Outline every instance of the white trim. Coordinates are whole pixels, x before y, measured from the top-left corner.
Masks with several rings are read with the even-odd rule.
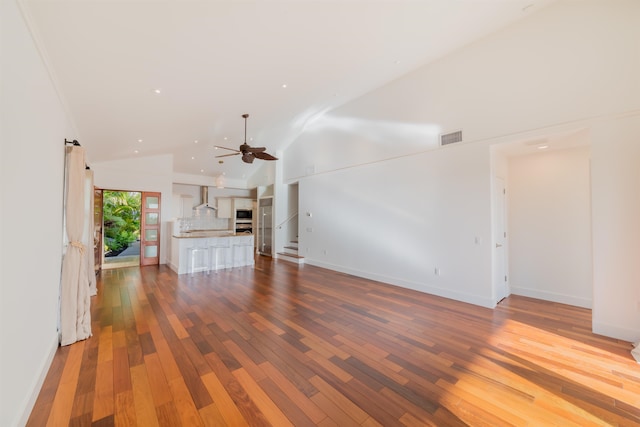
[[[634,346],[635,348],[631,350],[631,353],[635,360],[639,363],[640,363],[640,343],[634,343]]]
[[[537,289],[525,288],[511,285],[511,294],[516,295],[534,298],[537,299],[564,304],[591,309],[592,307],[592,299],[556,293]]]
[[[59,340],[58,333],[56,332],[53,337],[49,352],[46,355],[41,366],[40,372],[34,381],[30,388],[30,392],[18,411],[15,412],[18,414],[22,414],[14,425],[18,426],[22,426],[26,425],[41,390],[58,348]]]
[[[602,335],[604,336],[631,342],[634,342],[640,339],[640,333],[638,330],[623,328],[614,325],[610,325],[605,323],[595,322],[595,320],[592,324],[592,333]]]
[[[460,292],[456,292],[446,289],[433,286],[426,283],[419,283],[371,273],[318,261],[305,258],[305,264],[313,265],[319,267],[360,277],[390,285],[401,287],[454,300],[492,309],[496,307],[496,303],[490,298],[486,298]]]

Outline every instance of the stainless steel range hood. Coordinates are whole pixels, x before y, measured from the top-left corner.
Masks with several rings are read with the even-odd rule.
[[[200,188],[201,204],[198,205],[193,208],[194,211],[199,210],[205,210],[209,209],[214,211],[217,209],[214,207],[209,205],[208,202],[208,186],[201,186]]]

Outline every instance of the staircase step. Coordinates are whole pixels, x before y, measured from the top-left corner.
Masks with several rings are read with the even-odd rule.
[[[296,254],[286,253],[282,252],[278,252],[277,254],[277,258],[279,259],[298,264],[303,264],[304,262],[304,257]]]
[[[305,257],[295,254],[288,253],[282,252],[278,252],[279,255],[284,255],[296,258],[299,258],[303,259]]]
[[[284,249],[288,249],[296,251],[298,251],[298,247],[296,246],[285,246]]]

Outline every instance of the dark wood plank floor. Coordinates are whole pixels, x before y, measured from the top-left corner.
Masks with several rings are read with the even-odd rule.
[[[510,297],[491,310],[415,292],[309,266],[301,266],[259,257],[255,267],[179,277],[164,266],[103,271],[99,279],[99,295],[92,300],[93,338],[58,350],[28,424],[32,426],[108,426],[112,425],[211,426],[445,426],[560,425],[565,426],[640,425],[640,367],[629,354],[631,344],[591,334],[591,311],[522,297]]]

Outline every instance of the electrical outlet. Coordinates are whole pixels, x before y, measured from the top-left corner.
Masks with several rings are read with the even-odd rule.
[[[325,250],[327,249],[323,250],[323,255],[327,255],[327,250]]]
[[[437,267],[435,267],[434,270],[434,275],[439,276],[440,274],[440,269]]]

